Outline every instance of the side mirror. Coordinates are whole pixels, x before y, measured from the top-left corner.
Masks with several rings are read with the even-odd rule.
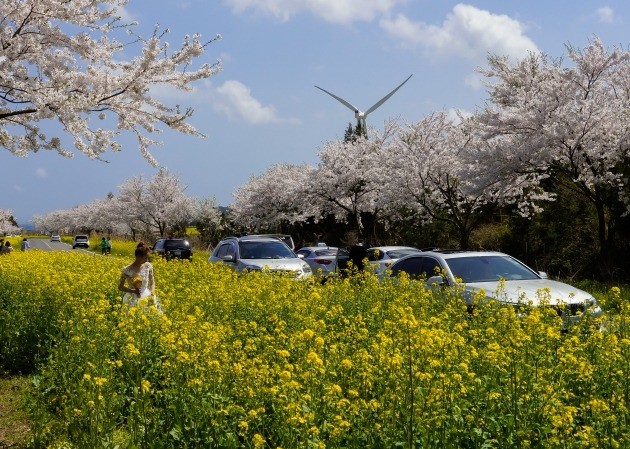
[[[221,259],[223,262],[232,263],[234,262],[234,256],[230,254],[228,255],[224,255],[226,256],[221,257]]]
[[[444,276],[433,276],[429,278],[428,278],[426,282],[426,284],[430,286],[439,285],[445,285],[445,281],[443,277]]]
[[[546,272],[539,271],[538,273],[541,278],[544,279],[548,279],[548,276]]]
[[[301,259],[304,259],[304,255],[302,254],[297,254],[297,257]]]

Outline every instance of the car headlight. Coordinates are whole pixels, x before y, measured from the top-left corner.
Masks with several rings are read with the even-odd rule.
[[[250,265],[244,264],[243,266],[243,270],[252,271],[260,271],[262,270],[261,267],[260,267],[256,265]]]

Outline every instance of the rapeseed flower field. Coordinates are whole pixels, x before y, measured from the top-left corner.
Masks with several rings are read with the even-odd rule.
[[[27,251],[0,257],[0,364],[7,370],[33,374],[33,387],[28,399],[34,426],[34,447],[93,448],[168,448],[191,447],[251,448],[536,448],[624,448],[630,440],[630,306],[619,300],[622,291],[614,289],[609,293],[619,306],[615,313],[566,329],[552,308],[513,308],[494,302],[479,303],[471,315],[455,292],[425,290],[423,284],[403,278],[398,282],[379,282],[370,272],[326,283],[302,282],[263,273],[238,274],[197,257],[193,262],[153,260],[163,314],[149,304],[125,307],[117,287],[119,272],[130,259],[77,253]]]

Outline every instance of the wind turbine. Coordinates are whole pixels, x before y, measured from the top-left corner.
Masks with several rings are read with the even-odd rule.
[[[355,112],[355,117],[357,120],[357,126],[367,138],[366,117],[372,112],[382,105],[386,101],[411,78],[412,74],[394,89],[380,100],[364,112],[360,111],[357,107],[353,105],[349,102],[330,92],[318,86],[314,86],[331,96],[350,109]]]

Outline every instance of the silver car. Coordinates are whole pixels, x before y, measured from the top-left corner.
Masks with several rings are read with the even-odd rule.
[[[375,273],[381,273],[388,269],[391,265],[399,259],[410,254],[415,254],[421,252],[419,248],[404,246],[380,246],[367,249],[367,258]]]
[[[345,255],[348,251],[344,248],[321,246],[313,246],[311,247],[303,247],[297,251],[297,255],[303,259],[311,268],[314,274],[324,276],[328,276],[335,273],[337,269],[337,262],[339,250]]]
[[[557,308],[565,323],[575,323],[584,312],[596,318],[602,314],[602,310],[596,300],[591,294],[564,283],[548,279],[545,273],[535,271],[516,259],[504,253],[480,251],[438,250],[423,252],[403,257],[391,266],[390,276],[398,276],[403,271],[413,278],[423,279],[429,288],[439,285],[451,286],[463,285],[463,298],[467,304],[471,305],[476,294],[483,290],[487,298],[494,298],[513,305],[530,303],[534,306],[540,305],[542,298],[550,305]]]
[[[256,271],[265,271],[283,273],[293,278],[304,279],[312,277],[312,271],[309,265],[300,258],[282,241],[274,237],[251,236],[229,237],[219,242],[209,258],[209,262],[217,262],[224,263],[239,272]]]

